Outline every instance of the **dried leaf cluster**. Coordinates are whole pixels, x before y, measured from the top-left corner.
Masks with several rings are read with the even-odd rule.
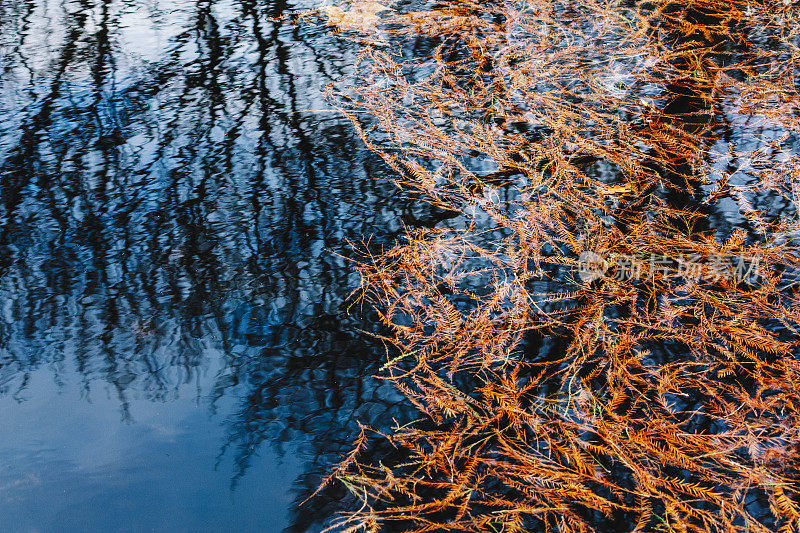
[[[458,0],[379,15],[374,2],[353,2],[347,11],[326,9],[331,22],[346,31],[379,28],[389,46],[366,40],[354,78],[331,89],[331,100],[351,119],[365,143],[398,172],[397,184],[458,217],[436,229],[408,231],[406,241],[379,253],[364,247],[362,296],[377,306],[398,354],[385,364],[386,375],[425,416],[387,436],[402,459],[373,463],[358,454],[369,445],[366,428],[355,451],[333,473],[363,502],[361,509],[334,522],[335,529],[426,531],[798,531],[800,516],[800,315],[798,254],[800,193],[800,12],[792,3],[754,0],[624,1],[614,0]],[[601,268],[590,277],[579,276],[582,256],[600,257]]]
[[[334,26],[341,31],[354,31],[362,33],[371,33],[377,31],[377,25],[381,20],[378,14],[387,10],[386,6],[377,2],[371,1],[364,1],[353,3],[347,11],[336,5],[322,6],[321,11],[328,19],[329,25]]]

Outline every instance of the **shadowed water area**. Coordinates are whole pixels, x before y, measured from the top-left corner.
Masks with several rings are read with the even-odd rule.
[[[394,240],[405,223],[433,224],[424,210],[380,179],[387,171],[320,96],[321,86],[345,76],[355,48],[330,36],[327,30],[271,19],[310,6],[266,1],[8,1],[0,3],[0,425],[0,513],[5,531],[154,530],[318,531],[337,495],[297,508],[351,443],[359,421],[390,422],[403,403],[390,386],[372,378],[383,360],[384,347],[359,331],[373,327],[365,312],[348,310],[347,297],[358,282],[345,258],[348,240],[376,234],[376,242]]]

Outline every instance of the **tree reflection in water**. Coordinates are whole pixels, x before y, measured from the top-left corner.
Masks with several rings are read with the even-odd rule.
[[[345,299],[356,283],[344,254],[347,239],[377,233],[377,242],[392,240],[404,219],[434,223],[430,210],[402,197],[379,179],[385,171],[380,161],[365,152],[349,127],[321,101],[320,86],[344,76],[353,50],[319,30],[272,18],[308,6],[284,2],[224,1],[83,1],[14,0],[0,5],[0,300],[0,383],[3,395],[23,400],[35,372],[52,373],[58,381],[75,374],[88,398],[92,389],[110,390],[118,400],[123,420],[136,423],[128,405],[132,397],[170,404],[184,384],[195,383],[211,414],[222,398],[235,397],[237,414],[222,424],[220,459],[235,458],[234,486],[259,448],[291,442],[302,447],[308,471],[296,484],[297,502],[302,502],[353,439],[357,419],[377,422],[403,416],[403,404],[390,387],[372,378],[384,354],[383,347],[355,330],[372,327],[360,313],[347,314]],[[304,530],[333,510],[338,494],[332,493],[294,513],[294,530]],[[212,387],[200,376],[214,371]]]

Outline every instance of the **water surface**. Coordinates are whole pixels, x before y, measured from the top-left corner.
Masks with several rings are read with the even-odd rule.
[[[370,377],[381,363],[383,347],[358,331],[372,327],[365,313],[349,311],[346,299],[358,282],[344,255],[348,240],[375,233],[378,242],[391,240],[406,222],[426,222],[425,209],[401,197],[381,179],[386,170],[320,96],[321,87],[345,75],[355,50],[324,30],[273,18],[311,6],[277,1],[8,0],[0,4],[0,425],[0,514],[7,531],[164,530],[316,531],[336,499],[297,508],[353,438],[357,421],[389,421],[401,400],[388,386]]]

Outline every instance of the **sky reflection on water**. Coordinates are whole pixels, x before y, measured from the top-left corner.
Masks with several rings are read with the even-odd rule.
[[[377,233],[377,242],[393,239],[404,221],[424,221],[430,214],[380,180],[385,170],[321,98],[320,87],[343,76],[352,50],[320,28],[300,27],[270,18],[308,6],[283,2],[229,1],[14,1],[0,5],[0,421],[0,507],[5,529],[16,531],[120,530],[313,531],[336,505],[336,497],[297,508],[353,438],[357,420],[390,421],[404,405],[394,390],[370,377],[380,364],[383,348],[355,330],[371,327],[367,317],[347,313],[344,301],[357,282],[342,253],[348,240]]]

